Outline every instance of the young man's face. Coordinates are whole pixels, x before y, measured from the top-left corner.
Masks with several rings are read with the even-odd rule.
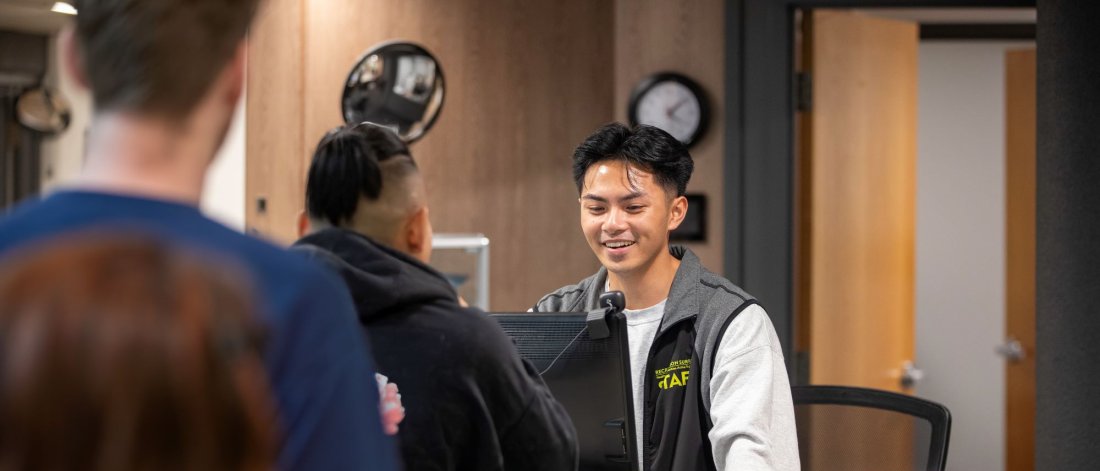
[[[607,160],[591,165],[584,176],[580,199],[581,226],[589,245],[604,267],[616,275],[626,276],[644,271],[659,256],[668,251],[668,233],[679,225],[686,210],[686,199],[669,194],[654,178],[651,173],[632,167],[620,160]]]

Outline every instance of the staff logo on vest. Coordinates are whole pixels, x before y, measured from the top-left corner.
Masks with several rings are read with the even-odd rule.
[[[675,387],[682,387],[686,385],[689,378],[689,372],[691,365],[691,359],[683,359],[681,360],[675,360],[671,361],[668,367],[655,370],[654,373],[660,389],[665,390]]]

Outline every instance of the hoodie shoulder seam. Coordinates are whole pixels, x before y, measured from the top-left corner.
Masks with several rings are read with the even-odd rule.
[[[549,299],[554,298],[564,301],[564,299],[567,295],[571,295],[577,293],[583,293],[584,289],[578,286],[574,288],[567,291],[550,293],[545,296],[538,302],[536,306],[541,305],[548,301]]]

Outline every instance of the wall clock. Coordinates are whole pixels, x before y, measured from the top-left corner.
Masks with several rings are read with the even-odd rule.
[[[709,123],[709,110],[705,94],[698,84],[686,76],[670,72],[662,72],[650,76],[642,80],[634,89],[629,100],[628,117],[631,125],[645,124],[658,127],[689,146],[697,142],[703,135]]]

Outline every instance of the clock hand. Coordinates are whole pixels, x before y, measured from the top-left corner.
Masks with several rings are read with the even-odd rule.
[[[671,119],[673,115],[677,109],[678,109],[688,101],[688,98],[685,97],[671,107],[666,110],[666,116]]]

